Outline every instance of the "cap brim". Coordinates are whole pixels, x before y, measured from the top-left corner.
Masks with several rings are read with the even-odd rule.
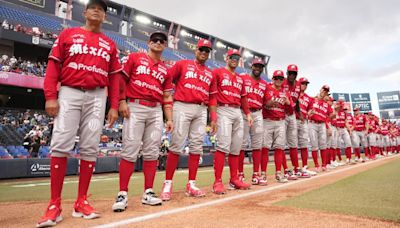
[[[149,38],[150,39],[151,39],[156,36],[162,36],[166,42],[168,39],[168,38],[166,34],[162,32],[155,32],[151,34]]]
[[[108,5],[103,1],[99,0],[91,0],[87,3],[86,8],[86,9],[91,5],[96,4],[100,5],[103,8],[104,12],[107,12]]]

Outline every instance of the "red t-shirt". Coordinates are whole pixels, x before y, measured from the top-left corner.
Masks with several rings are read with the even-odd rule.
[[[288,81],[287,79],[283,81],[282,87],[283,87],[285,91],[289,93],[293,102],[293,104],[292,106],[288,106],[285,108],[288,115],[292,115],[294,113],[295,107],[296,104],[300,96],[301,90],[300,86],[302,85],[297,81],[295,81],[294,85],[291,85]]]
[[[129,81],[127,84],[125,93],[127,98],[141,99],[156,102],[163,102],[163,93],[166,91],[171,91],[173,88],[172,82],[172,78],[168,75],[166,65],[161,61],[155,62],[149,57],[147,53],[133,53],[128,56],[128,60],[124,65],[124,71],[129,79]]]
[[[345,127],[346,119],[346,113],[342,110],[341,110],[337,112],[336,121],[336,126],[340,128],[344,128]]]
[[[209,95],[217,92],[215,81],[212,72],[209,68],[204,65],[202,65],[193,60],[182,60],[177,62],[168,70],[168,74],[172,77],[172,79],[175,83],[176,87],[174,96],[174,100],[189,103],[203,103],[208,104],[209,100]]]
[[[244,82],[245,87],[247,94],[247,98],[250,110],[251,109],[261,109],[263,105],[265,97],[265,93],[266,93],[268,87],[267,83],[263,80],[261,79],[257,80],[247,74],[241,75],[241,76]]]
[[[278,90],[273,87],[275,86],[271,86],[265,95],[265,102],[267,102],[271,100],[275,100],[279,103],[277,107],[265,107],[264,105],[263,112],[263,118],[266,119],[270,119],[275,120],[280,119],[284,119],[286,115],[285,111],[285,107],[289,106],[284,104],[284,99],[282,98],[287,97],[290,101],[290,105],[294,104],[293,103],[288,92],[285,91],[283,87],[282,87]]]
[[[299,100],[300,107],[300,111],[304,119],[307,119],[308,117],[308,111],[311,110],[313,103],[313,98],[312,98],[308,95],[305,93],[304,93],[300,95]],[[298,113],[296,111],[296,118],[298,119],[300,118]]]
[[[314,115],[313,113],[310,117],[309,115],[309,120],[310,120],[322,123],[326,121],[326,120],[332,112],[333,112],[331,107],[325,100],[321,99],[315,98],[312,107],[313,110],[314,108]]]
[[[47,100],[53,99],[57,99],[57,85],[59,81],[64,86],[77,87],[85,89],[93,89],[97,87],[105,87],[116,83],[111,83],[114,79],[118,84],[119,78],[115,74],[123,70],[118,58],[118,51],[113,41],[102,33],[96,33],[85,30],[79,27],[63,30],[54,44],[51,50],[48,58],[59,62],[62,66],[61,71],[61,75],[56,75],[55,72],[46,72],[44,87],[45,96]],[[118,90],[114,93],[115,88],[108,88],[110,100],[118,105]]]
[[[366,126],[367,120],[365,116],[366,115],[360,114],[355,116],[354,117],[354,123],[355,127],[354,130],[358,131],[362,131],[366,130]]]
[[[241,106],[241,97],[245,96],[247,95],[245,87],[243,83],[242,77],[236,73],[232,73],[224,68],[214,69],[213,74],[216,81],[216,85],[218,93],[216,95],[218,104],[225,104]]]

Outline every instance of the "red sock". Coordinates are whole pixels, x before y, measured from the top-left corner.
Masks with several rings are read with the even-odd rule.
[[[262,154],[261,150],[254,150],[252,151],[253,167],[253,173],[259,173],[260,166],[261,160],[261,152]],[[267,159],[268,161],[268,158]]]
[[[339,148],[337,148],[336,151],[336,153],[338,157],[339,161],[342,161],[341,153],[341,149]]]
[[[244,150],[241,150],[238,158],[238,171],[239,173],[243,173],[244,166],[244,162],[245,154]]]
[[[332,158],[332,161],[336,161],[336,149],[334,148],[332,148],[331,158],[332,156],[331,160]]]
[[[326,164],[330,164],[331,162],[330,163],[331,153],[331,148],[327,148],[326,151]]]
[[[200,154],[190,154],[189,157],[188,165],[189,167],[189,180],[196,180],[197,172],[199,166]]]
[[[283,149],[283,153],[281,153],[282,159],[282,165],[284,169],[285,170],[289,169],[288,168],[286,157],[284,150]]]
[[[361,155],[360,152],[360,148],[354,148],[354,151],[356,158],[360,159]]]
[[[312,155],[315,166],[317,169],[319,167],[318,158],[318,151],[312,151]]]
[[[294,168],[294,171],[297,172],[298,172],[299,164],[298,153],[298,149],[296,148],[290,148],[289,150],[291,162]]]
[[[64,179],[67,167],[67,158],[65,157],[51,157],[50,163],[50,167],[51,191],[51,200],[53,201],[58,199],[61,198],[61,194],[63,186]]]
[[[143,161],[143,172],[145,180],[144,186],[144,190],[151,188],[153,188],[154,180],[157,168],[157,160],[152,160],[154,161]]]
[[[134,171],[135,165],[135,164],[136,163],[127,161],[127,160],[122,159],[120,160],[119,171],[119,181],[120,191],[128,191],[128,187],[131,176]]]
[[[179,154],[174,153],[171,151],[170,150],[167,157],[166,166],[166,180],[172,180],[179,161]]]
[[[369,148],[370,147],[365,147],[364,150],[365,157],[370,157]]]
[[[347,159],[351,159],[352,156],[351,147],[346,147],[345,150],[346,157]]]
[[[240,156],[236,155],[229,154],[228,157],[228,162],[230,170],[230,180],[232,181],[238,179],[238,173],[239,157]]]
[[[400,145],[398,145],[397,148],[397,152],[400,153]]]
[[[269,149],[267,148],[262,148],[261,155],[261,172],[266,172],[267,170],[267,166],[269,158]]]
[[[95,162],[88,161],[84,160],[81,160],[80,163],[79,183],[78,186],[78,199],[81,199],[85,197],[83,196],[87,196],[87,192],[89,187],[90,182],[93,172],[95,166]]]
[[[275,149],[274,154],[274,159],[276,170],[276,172],[281,171],[282,165],[283,160],[282,162],[282,160],[284,156],[284,151],[281,149]]]
[[[383,155],[383,148],[381,147],[380,146],[379,151],[380,155],[384,156]]]
[[[301,154],[302,164],[303,168],[305,166],[307,166],[308,162],[308,149],[306,148],[301,148],[300,151],[301,149]]]
[[[321,149],[323,150],[320,150],[322,165],[322,167],[326,167],[327,163],[327,150],[325,149]]]
[[[218,181],[222,181],[222,174],[224,166],[225,160],[225,153],[220,151],[216,151],[214,154],[214,164],[215,180]]]

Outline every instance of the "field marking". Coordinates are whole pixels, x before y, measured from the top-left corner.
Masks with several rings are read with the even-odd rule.
[[[102,225],[94,226],[96,228],[108,228],[121,226],[153,219],[168,215],[174,214],[182,212],[187,212],[188,210],[192,210],[205,207],[224,203],[238,199],[246,198],[255,195],[283,188],[305,182],[344,172],[348,170],[354,169],[358,167],[367,166],[370,164],[373,164],[377,162],[386,160],[398,157],[392,157],[387,157],[377,160],[350,166],[342,169],[329,171],[330,172],[315,176],[311,178],[305,179],[296,180],[296,181],[274,186],[272,187],[267,187],[262,189],[224,198],[188,206],[154,213],[151,214],[124,219],[116,222],[107,223]]]

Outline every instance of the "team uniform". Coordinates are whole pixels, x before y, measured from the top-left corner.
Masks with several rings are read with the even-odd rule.
[[[140,151],[143,159],[144,189],[145,191],[142,198],[142,203],[150,205],[159,205],[162,201],[156,197],[152,189],[156,170],[163,127],[163,113],[162,106],[164,93],[172,91],[173,87],[172,83],[172,79],[167,72],[167,68],[162,61],[155,61],[149,57],[147,53],[131,53],[124,65],[125,79],[126,83],[125,94],[121,95],[121,99],[125,97],[128,104],[130,114],[130,118],[124,118],[123,125],[123,144],[119,169],[120,175],[120,191],[116,201],[112,207],[114,211],[124,211],[127,205],[125,201],[128,190],[129,181],[133,171]]]
[[[315,110],[313,114],[309,116],[309,124],[310,138],[312,149],[312,154],[315,166],[317,169],[320,167],[318,161],[318,150],[320,150],[322,162],[322,168],[326,170],[327,160],[327,151],[326,153],[327,145],[327,133],[326,120],[330,115],[333,112],[331,106],[323,99],[315,98],[312,109]]]
[[[74,148],[76,134],[80,137],[79,145],[80,153],[80,169],[78,199],[74,204],[73,217],[96,218],[100,216],[90,205],[87,200],[87,192],[99,149],[98,147],[105,116],[107,93],[107,86],[111,108],[118,110],[119,75],[122,70],[118,57],[118,52],[115,43],[102,33],[96,33],[80,28],[71,28],[62,31],[53,46],[49,55],[49,64],[44,83],[44,91],[46,100],[58,100],[59,106],[59,112],[54,121],[54,126],[51,143],[51,160],[50,164],[51,180],[51,201],[47,210],[52,210],[50,217],[46,214],[38,224],[38,227],[54,225],[61,220],[61,192],[69,154]],[[52,63],[61,65],[61,75],[53,67],[49,67]],[[57,93],[57,85],[59,81],[61,85]]]
[[[269,89],[267,84],[264,80],[260,79],[255,79],[249,75],[242,75],[243,82],[246,89],[248,103],[250,112],[252,117],[254,121],[252,127],[248,126],[248,124],[244,124],[242,149],[241,152],[241,157],[239,157],[239,178],[243,173],[243,168],[244,150],[251,144],[253,163],[253,172],[252,183],[255,184],[266,185],[266,177],[265,173],[259,174],[260,165],[261,159],[261,151],[263,139],[263,124],[262,107],[264,103],[265,94]],[[245,113],[242,113],[244,121],[247,121],[247,117]]]
[[[366,159],[369,155],[369,150],[366,137],[367,135],[366,130],[367,132],[367,120],[364,114],[358,114],[353,117],[354,123],[354,129],[351,136],[353,147],[355,152],[356,158],[357,159],[362,161],[361,157],[360,156],[360,143],[364,150]]]
[[[351,147],[351,141],[349,132],[346,126],[347,119],[347,115],[343,110],[341,106],[341,109],[337,112],[336,125],[338,133],[338,139],[337,144],[340,149],[341,142],[339,141],[342,140],[343,140],[345,148],[345,152],[347,163],[349,163],[351,159],[352,154]]]
[[[188,137],[189,157],[188,161],[189,171],[189,181],[186,187],[186,194],[191,196],[200,197],[206,195],[202,191],[195,186],[196,176],[200,157],[203,153],[203,144],[206,126],[207,126],[207,107],[209,103],[209,95],[217,93],[212,71],[203,64],[203,66],[195,60],[181,60],[176,63],[168,72],[175,83],[176,87],[174,97],[173,115],[174,123],[174,129],[173,129],[167,162],[166,177],[161,195],[161,199],[165,201],[171,199],[172,193],[172,179],[179,160],[179,156],[182,152],[185,145],[185,141]]]
[[[379,150],[377,140],[377,123],[373,116],[370,115],[368,118],[367,122],[369,127],[368,130],[367,141],[370,148],[371,155],[370,155],[369,159],[375,159],[377,154],[379,153]]]
[[[217,112],[218,117],[217,124],[217,134],[216,134],[218,142],[216,147],[217,151],[214,155],[214,160],[215,182],[213,186],[214,193],[219,194],[225,194],[225,189],[222,183],[222,175],[225,159],[225,155],[228,154],[228,161],[230,169],[230,180],[229,184],[231,188],[240,189],[247,189],[251,186],[242,182],[238,177],[239,156],[243,140],[243,118],[241,108],[241,106],[246,115],[249,113],[248,106],[246,107],[243,102],[247,105],[247,95],[243,80],[241,76],[234,72],[233,73],[224,68],[214,69],[213,74],[215,78],[218,93],[215,94],[215,101],[218,105]],[[228,52],[228,56],[232,55],[236,52]]]
[[[389,126],[386,121],[387,120],[382,120],[382,125],[380,127],[381,138],[382,144],[381,148],[382,147],[384,151],[384,155],[388,155],[387,154],[389,151],[390,144],[389,131]]]

